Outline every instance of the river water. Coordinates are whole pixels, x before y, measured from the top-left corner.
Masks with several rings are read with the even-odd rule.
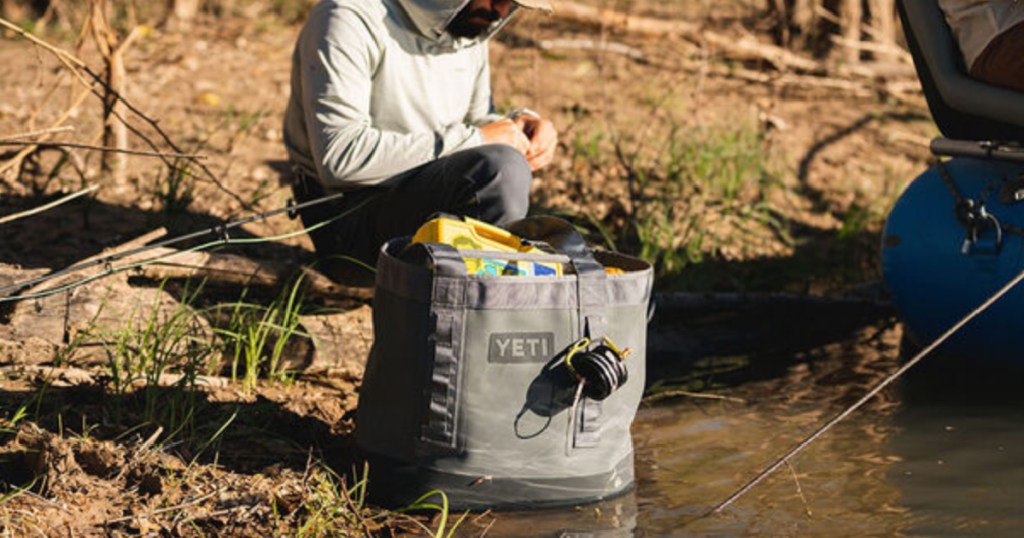
[[[729,401],[686,397],[644,402],[633,425],[637,485],[631,493],[611,501],[561,510],[499,514],[489,523],[488,536],[722,536],[745,535],[798,536],[1024,536],[1024,405],[1024,381],[1018,371],[978,375],[978,364],[940,364],[939,357],[890,387],[720,514],[704,517],[705,513],[826,421],[852,403],[899,366],[898,330],[889,329],[887,335],[829,346],[792,359],[778,374],[732,377],[727,385],[706,392],[729,397]],[[463,529],[479,535],[480,521]]]

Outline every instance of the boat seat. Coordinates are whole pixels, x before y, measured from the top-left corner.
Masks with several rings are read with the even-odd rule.
[[[906,37],[922,87],[934,120],[945,137],[960,140],[1014,142],[1024,142],[1024,94],[980,81],[970,76],[964,64],[961,52],[936,0],[897,0],[898,9]]]

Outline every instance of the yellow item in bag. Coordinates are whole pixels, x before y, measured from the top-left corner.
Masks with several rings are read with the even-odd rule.
[[[494,251],[495,255],[482,258],[464,258],[468,273],[481,275],[506,276],[557,276],[562,274],[562,267],[561,263],[547,262],[515,261],[501,258],[499,252],[511,252],[546,254],[542,250],[532,245],[526,244],[518,237],[508,231],[493,225],[467,217],[462,219],[440,217],[428,221],[419,228],[412,239],[412,243],[425,242],[444,243],[463,250],[479,250]]]

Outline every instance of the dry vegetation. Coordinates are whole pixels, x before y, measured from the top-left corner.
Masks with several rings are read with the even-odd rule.
[[[0,47],[0,288],[87,261],[100,260],[78,273],[16,291],[33,299],[0,302],[0,526],[7,535],[216,535],[229,536],[445,533],[456,517],[406,516],[366,505],[363,485],[373,474],[355,464],[349,437],[362,367],[371,339],[367,293],[328,282],[311,266],[311,245],[285,213],[140,254],[131,249],[163,237],[221,226],[230,220],[286,206],[289,196],[280,124],[287,93],[291,47],[307,4],[300,0],[191,0],[161,5],[130,1],[0,2],[7,26]],[[828,294],[877,279],[876,246],[881,220],[903,185],[923,167],[932,128],[905,52],[898,48],[890,3],[869,2],[599,2],[562,2],[554,17],[523,13],[492,45],[494,85],[499,108],[528,105],[551,116],[562,132],[559,157],[535,182],[534,209],[572,219],[596,244],[644,256],[656,264],[660,290],[765,290]],[[493,516],[463,520],[461,531],[482,534]],[[101,279],[47,296],[46,290],[92,275]],[[81,196],[33,215],[22,213],[75,192]]]

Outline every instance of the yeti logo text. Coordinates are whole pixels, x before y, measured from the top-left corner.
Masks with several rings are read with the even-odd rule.
[[[547,332],[539,333],[494,333],[490,334],[488,361],[496,363],[513,363],[546,362],[553,356],[554,348],[554,333]]]

